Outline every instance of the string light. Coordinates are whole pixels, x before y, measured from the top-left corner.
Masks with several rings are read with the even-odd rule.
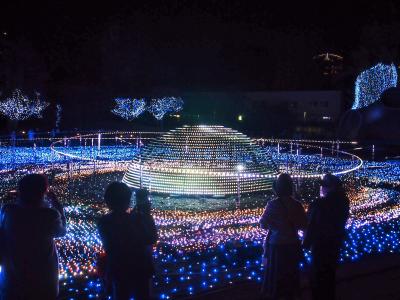
[[[22,93],[21,89],[15,89],[12,93],[11,97],[5,99],[4,101],[0,102],[0,112],[8,118],[13,121],[20,121],[25,120],[32,117],[42,118],[42,114],[43,110],[49,106],[49,103],[39,99],[40,95],[39,93],[36,93],[36,99],[32,100]]]
[[[134,99],[128,98],[115,98],[116,106],[111,112],[129,121],[131,121],[136,118],[143,113],[146,109],[146,103],[144,99],[143,98],[139,99],[133,98]]]
[[[242,192],[251,192],[271,189],[271,179],[277,175],[277,169],[269,156],[265,154],[259,146],[251,142],[250,138],[234,130],[221,126],[201,126],[185,126],[168,132],[142,149],[134,158],[122,181],[134,188],[144,187],[155,192],[178,194],[225,195],[237,193],[238,183]],[[246,170],[245,172],[236,170],[238,165],[243,165]]]
[[[266,201],[273,197],[270,191],[261,193],[243,194],[241,207],[237,208],[233,197],[213,198],[186,196],[175,197],[152,194],[153,212],[160,236],[153,253],[157,271],[153,281],[154,291],[159,299],[169,299],[188,296],[246,280],[261,282],[264,269],[261,262],[262,245],[266,233],[258,227],[258,221]],[[1,147],[0,184],[0,197],[2,201],[9,190],[14,189],[19,178],[28,172],[34,172],[39,169],[48,173],[55,172],[52,187],[64,205],[68,221],[67,236],[56,240],[59,256],[61,297],[68,299],[102,298],[105,288],[97,276],[96,254],[103,251],[96,227],[96,219],[108,212],[102,199],[106,185],[115,180],[121,180],[128,165],[127,161],[141,151],[128,142],[136,139],[135,132],[125,135],[115,132],[109,136],[105,135],[108,144],[115,140],[115,146],[103,146],[100,153],[96,152],[97,144],[85,143],[85,139],[90,140],[98,135],[81,135],[71,140],[67,139],[58,141],[54,147],[60,154],[47,147],[22,147],[14,149],[10,147]],[[400,165],[397,160],[381,162],[365,162],[349,176],[342,176],[350,201],[350,218],[346,226],[346,239],[340,253],[340,262],[354,261],[371,254],[388,253],[400,253],[400,200],[399,183]],[[290,143],[280,143],[279,154],[276,144],[259,145],[255,148],[271,158],[280,172],[285,169],[298,174],[317,174],[324,169],[338,172],[344,169],[351,169],[359,163],[351,156],[338,152],[331,156],[329,145],[320,157],[320,144],[297,155],[290,152]],[[306,207],[319,193],[317,182],[314,178],[303,177],[297,182],[299,198]],[[311,261],[310,252],[304,251],[301,266],[305,266]],[[246,162],[242,173],[250,173]],[[186,149],[184,142],[179,148],[184,154]],[[306,143],[299,143],[300,147],[307,147]],[[8,172],[2,166],[12,170]]]
[[[239,281],[244,279],[260,281],[263,271],[260,261],[260,254],[265,233],[258,226],[258,220],[262,210],[264,199],[271,197],[271,193],[257,196],[253,195],[247,198],[250,208],[234,209],[227,200],[209,199],[206,203],[190,198],[186,202],[183,198],[167,199],[156,196],[152,197],[155,208],[153,212],[159,231],[160,239],[154,255],[159,270],[154,280],[155,289],[161,299],[178,295],[187,295]],[[67,237],[59,240],[61,277],[73,291],[64,290],[64,294],[74,295],[79,290],[82,294],[99,289],[94,273],[96,269],[96,252],[101,251],[101,246],[97,233],[95,219],[107,211],[101,202],[102,192],[107,183],[118,178],[123,173],[96,175],[96,182],[87,177],[82,177],[71,182],[66,181],[57,185],[64,201],[71,203],[66,209],[69,225]],[[353,261],[371,253],[400,252],[398,215],[400,211],[400,205],[391,203],[400,203],[399,193],[385,189],[354,188],[352,181],[345,184],[352,187],[348,190],[351,203],[351,218],[347,225],[347,238],[340,255],[341,261]],[[303,182],[302,191],[307,194],[306,201],[316,198],[316,189],[311,182]],[[85,279],[89,275],[85,289],[77,289],[78,282]],[[302,266],[309,262],[310,254],[305,251]],[[73,282],[69,283],[70,278],[76,278]],[[372,174],[377,169],[369,169]]]
[[[384,91],[392,87],[397,87],[397,70],[395,64],[387,65],[380,63],[373,67],[363,72],[357,77],[355,85],[355,99],[353,104],[352,109],[358,109],[369,106],[371,104],[379,100],[380,97]]]

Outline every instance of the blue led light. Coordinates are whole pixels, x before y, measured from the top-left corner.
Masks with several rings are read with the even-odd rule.
[[[398,78],[396,66],[394,64],[386,65],[379,63],[373,67],[363,72],[357,77],[355,85],[355,99],[353,104],[352,109],[357,109],[369,106],[371,104],[379,100],[380,97],[384,91],[392,87],[396,87]]]
[[[254,205],[250,207],[233,209],[224,206],[216,211],[164,210],[155,207],[153,213],[160,232],[160,242],[154,250],[154,257],[158,271],[153,279],[155,292],[161,300],[173,297],[183,297],[213,288],[219,288],[248,278],[257,282],[262,280],[264,270],[260,260],[264,235],[257,225],[263,206]],[[102,249],[96,229],[95,219],[106,211],[102,201],[103,191],[105,184],[122,176],[122,171],[117,172],[98,169],[96,176],[92,173],[80,175],[76,172],[69,180],[65,173],[58,173],[56,188],[66,205],[65,209],[68,220],[68,232],[66,237],[56,241],[59,253],[61,291],[64,298],[89,298],[89,294],[96,298],[105,291],[102,282],[95,276],[96,260],[94,254]],[[343,177],[344,183],[362,182],[362,185],[349,189],[351,204],[351,217],[346,228],[347,236],[340,254],[341,263],[358,260],[372,253],[400,253],[400,194],[398,190],[400,186],[400,165],[398,161],[372,162],[365,161],[363,168],[356,170],[350,178]],[[49,171],[52,164],[61,169],[65,167],[65,162],[78,163],[77,159],[61,157],[45,147],[29,148],[13,148],[0,147],[2,164],[17,170],[23,175],[25,168],[39,162],[43,170]],[[339,170],[355,166],[352,160],[339,157],[321,157],[317,155],[305,154],[297,155],[286,153],[283,145],[279,156],[274,146],[263,146],[263,150],[270,153],[277,165],[286,166],[286,159],[300,166],[306,170],[312,170],[323,165],[332,170]],[[98,153],[95,147],[61,147],[63,151],[88,157],[97,156],[104,157],[106,162],[117,162],[123,164],[137,148],[103,146]],[[303,268],[311,261],[310,252],[305,252],[301,264]],[[307,191],[303,197],[307,202],[315,198],[318,191],[311,193]],[[313,179],[302,179],[302,184],[315,190]],[[7,188],[13,185],[12,181],[5,180],[1,183]],[[164,202],[174,201],[173,197],[160,199]],[[86,165],[83,160],[78,162],[82,168]],[[1,179],[9,177],[0,172]],[[214,198],[212,203],[220,201]]]
[[[150,104],[148,108],[148,110],[157,120],[161,120],[164,118],[165,114],[178,112],[182,110],[184,102],[183,102],[182,98],[178,97],[161,97],[163,98],[158,98],[152,99]]]
[[[144,99],[143,98],[139,99],[123,98],[116,98],[115,101],[116,102],[116,106],[111,112],[129,121],[131,121],[136,118],[143,113],[146,109],[146,103]]]

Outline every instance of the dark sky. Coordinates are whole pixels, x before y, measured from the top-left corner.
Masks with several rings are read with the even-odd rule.
[[[89,29],[95,32],[103,30],[105,23],[118,18],[122,20],[134,17],[144,17],[151,23],[155,19],[163,17],[174,19],[177,25],[182,22],[181,18],[191,18],[195,24],[197,19],[206,34],[210,29],[201,20],[206,22],[212,19],[221,24],[235,24],[241,26],[253,26],[262,28],[279,29],[295,27],[305,29],[320,30],[331,37],[332,47],[342,47],[354,41],[363,25],[373,22],[390,22],[399,18],[399,5],[397,1],[348,1],[344,2],[336,1],[319,1],[313,4],[308,1],[225,1],[221,0],[211,1],[129,1],[125,2],[111,1],[70,1],[56,0],[47,2],[43,1],[15,1],[2,2],[1,17],[1,25],[3,29],[12,33],[29,35],[32,39],[43,38],[48,34],[63,32],[72,32]],[[181,27],[181,32],[190,31],[188,27]],[[152,35],[152,28],[145,32]]]
[[[33,95],[36,90],[51,104],[42,127],[47,129],[55,120],[55,104],[60,103],[64,107],[63,127],[82,127],[93,128],[104,126],[106,119],[115,122],[109,112],[115,97],[146,97],[176,95],[206,91],[304,90],[336,89],[341,90],[347,103],[352,102],[355,78],[361,71],[379,62],[400,64],[400,1],[371,1],[356,2],[320,1],[312,3],[308,1],[252,1],[248,0],[182,1],[80,1],[55,0],[46,2],[13,0],[2,2],[0,9],[0,88],[2,95],[8,95],[16,88],[21,88],[27,95]],[[344,56],[342,71],[331,78],[323,77],[320,66],[312,59],[316,54],[331,52]]]
[[[49,2],[25,1],[9,1],[1,5],[0,29],[8,33],[5,47],[11,49],[27,49],[18,54],[9,49],[8,61],[25,61],[23,67],[15,67],[11,64],[10,69],[26,68],[29,64],[32,70],[24,70],[17,81],[24,77],[23,86],[45,86],[61,84],[82,84],[108,87],[109,89],[146,92],[161,87],[191,89],[212,89],[238,87],[245,89],[307,89],[319,86],[312,76],[304,76],[304,72],[313,73],[312,57],[318,53],[330,51],[344,56],[346,65],[354,72],[380,59],[381,53],[386,51],[377,46],[381,40],[386,43],[392,29],[384,26],[393,26],[400,17],[397,1],[356,2],[320,1],[315,4],[303,1],[131,1],[124,3],[109,0],[105,3],[86,1],[53,1]],[[378,36],[375,40],[368,37],[369,26],[378,26]],[[30,81],[29,72],[42,74],[43,78]],[[369,40],[378,41],[369,47]],[[366,55],[361,47],[368,48]],[[395,57],[399,53],[395,48]],[[380,32],[385,32],[381,38]]]

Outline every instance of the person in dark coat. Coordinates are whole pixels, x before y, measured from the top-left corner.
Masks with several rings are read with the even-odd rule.
[[[111,280],[113,293],[113,299],[120,300],[130,299],[141,300],[150,298],[150,279],[155,271],[152,262],[151,246],[157,241],[156,229],[154,223],[150,227],[146,222],[140,223],[134,215],[128,212],[131,200],[131,191],[128,186],[123,183],[117,182],[113,182],[107,187],[104,198],[110,212],[99,220],[98,225],[99,232],[106,255],[106,267],[107,277]],[[150,211],[147,212],[151,218]]]
[[[1,291],[0,299],[4,300],[41,299],[57,299],[59,288],[58,258],[54,238],[63,236],[66,232],[66,220],[62,206],[53,192],[48,192],[48,185],[47,178],[40,174],[31,174],[23,177],[18,184],[18,197],[16,203],[5,204],[2,209],[0,217],[1,245],[0,245],[2,272],[0,273]],[[44,200],[46,194],[47,201]]]
[[[304,246],[311,249],[312,255],[311,278],[313,299],[317,300],[322,299],[326,300],[335,299],[335,291],[336,281],[335,283],[336,270],[339,257],[339,252],[345,236],[345,226],[349,216],[349,200],[346,195],[339,178],[331,174],[327,174],[322,178],[320,190],[321,197],[312,203],[309,208],[308,213],[309,222],[304,241]]]
[[[301,244],[297,231],[305,229],[307,222],[305,211],[301,203],[295,200],[292,195],[294,191],[292,178],[287,174],[280,174],[273,186],[276,198],[268,202],[260,221],[261,228],[268,231],[264,246],[264,259],[266,259],[265,270],[265,275],[261,294],[269,299],[294,299],[299,293],[299,286],[300,280],[299,269],[299,265],[301,257]]]
[[[149,266],[147,275],[149,276],[149,279],[154,272],[152,253],[152,246],[156,243],[158,239],[158,235],[154,219],[151,214],[151,204],[148,191],[144,189],[140,189],[135,192],[136,199],[136,203],[131,215],[136,228],[141,228],[144,239],[144,242],[147,248],[146,253],[146,260]]]

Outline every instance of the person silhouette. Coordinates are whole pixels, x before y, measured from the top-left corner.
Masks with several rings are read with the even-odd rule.
[[[341,180],[337,177],[331,174],[326,174],[321,181],[320,194],[320,198],[310,204],[308,211],[308,225],[303,244],[305,248],[310,248],[312,253],[311,268],[311,275],[312,295],[314,300],[324,299],[325,300],[335,299],[336,275],[336,270],[339,257],[339,251],[345,237],[345,226],[349,216],[349,200],[345,193]]]
[[[66,235],[66,220],[62,206],[53,192],[49,192],[47,177],[40,174],[30,174],[23,177],[18,184],[18,197],[16,203],[10,203],[3,206],[0,214],[1,246],[1,263],[3,268],[0,274],[1,290],[1,299],[21,300],[26,299],[57,299],[59,288],[58,258],[54,238]],[[48,201],[45,201],[45,194]]]
[[[126,184],[119,182],[113,182],[107,187],[104,197],[107,206],[111,212],[101,217],[98,223],[98,229],[106,255],[106,273],[111,282],[113,299],[120,300],[130,299],[132,296],[136,300],[150,299],[150,279],[154,272],[152,261],[152,252],[150,248],[152,244],[156,242],[157,236],[154,221],[151,225],[150,205],[146,204],[144,212],[141,205],[131,213],[128,212],[131,201],[131,190]]]
[[[144,278],[147,278],[147,286],[151,286],[150,280],[155,271],[154,267],[152,254],[153,250],[153,245],[158,241],[158,235],[154,219],[150,213],[151,211],[151,204],[148,191],[144,189],[140,189],[135,192],[136,200],[135,206],[131,214],[134,223],[136,228],[140,228],[143,235],[144,242],[146,246],[144,261],[144,270],[143,274]]]
[[[265,272],[262,290],[262,296],[272,299],[294,299],[299,292],[300,275],[299,274],[299,264],[301,256],[301,245],[297,231],[305,229],[307,222],[305,211],[301,203],[297,201],[293,198],[294,190],[293,181],[289,174],[280,174],[273,186],[276,198],[268,202],[263,214],[259,222],[262,229],[269,230],[264,245]]]

